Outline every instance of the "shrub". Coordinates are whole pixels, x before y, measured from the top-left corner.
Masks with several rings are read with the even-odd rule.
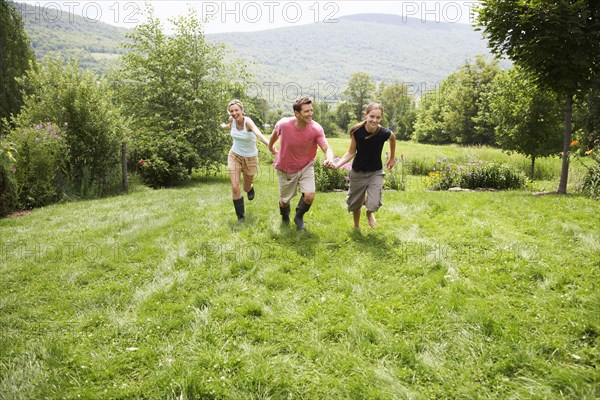
[[[595,164],[588,168],[588,170],[584,178],[582,189],[583,193],[595,199],[600,199],[600,156],[596,155],[594,158],[596,162]]]
[[[524,174],[514,168],[509,166],[481,161],[470,163],[466,165],[449,164],[447,160],[438,161],[438,165],[425,179],[426,187],[432,190],[446,190],[452,187],[459,187],[465,189],[497,189],[502,190],[523,188],[526,183],[526,178]]]
[[[46,58],[39,67],[29,70],[23,80],[23,84],[30,89],[24,99],[24,105],[15,121],[17,127],[23,131],[42,121],[50,121],[61,127],[63,137],[69,151],[64,156],[69,179],[67,183],[69,194],[75,197],[93,197],[112,193],[121,188],[120,150],[127,128],[120,109],[113,104],[112,95],[107,82],[89,71],[80,71],[76,61],[70,61],[64,66],[60,58]]]
[[[467,168],[465,173],[459,174],[460,178],[458,185],[462,188],[470,189],[485,188],[499,189],[502,190],[523,188],[527,180],[524,174],[510,166],[493,163],[480,162]]]
[[[16,187],[17,207],[21,209],[26,208],[40,207],[61,200],[65,190],[65,170],[67,147],[63,131],[51,122],[44,124],[38,124],[30,128],[18,128],[8,136],[14,144],[16,151],[14,169]]]
[[[323,159],[317,158],[314,165],[315,173],[316,190],[322,192],[337,190],[347,190],[349,179],[348,174],[352,164],[347,163],[337,170],[326,167],[323,166]],[[336,163],[340,158],[335,158]]]
[[[130,160],[135,163],[131,168],[138,171],[143,181],[150,186],[155,188],[159,187],[172,186],[190,178],[188,165],[194,165],[197,154],[191,145],[187,141],[179,139],[176,134],[156,134],[155,132],[141,131],[136,138],[134,144],[134,149]]]
[[[15,149],[13,143],[0,141],[0,217],[7,215],[10,212],[14,210],[16,202],[16,186],[14,176],[14,155]]]

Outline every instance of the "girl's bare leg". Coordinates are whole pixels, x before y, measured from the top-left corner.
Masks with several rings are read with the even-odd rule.
[[[367,210],[366,215],[368,220],[369,226],[373,229],[375,229],[377,225],[377,222],[374,215],[374,212],[368,211]]]
[[[353,211],[354,229],[356,231],[360,231],[360,218],[361,210],[360,208],[358,209]]]

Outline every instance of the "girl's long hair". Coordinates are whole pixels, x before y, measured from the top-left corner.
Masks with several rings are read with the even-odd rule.
[[[379,111],[380,109],[383,117],[384,110],[383,107],[380,103],[378,103],[373,102],[368,104],[365,110],[364,114],[366,115],[370,113],[370,111],[378,109]],[[366,119],[350,128],[350,133],[349,131],[350,136],[353,136],[356,131],[362,127],[366,125],[367,122]]]

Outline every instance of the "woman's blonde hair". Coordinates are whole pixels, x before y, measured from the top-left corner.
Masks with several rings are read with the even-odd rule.
[[[383,117],[384,109],[382,105],[382,104],[374,102],[368,104],[364,112],[365,115],[367,115],[373,110],[380,110]],[[351,136],[359,129],[365,125],[367,121],[366,122],[366,119],[361,122],[353,126],[350,130],[350,134]]]
[[[237,99],[234,99],[230,101],[227,106],[227,110],[229,113],[230,106],[235,105],[239,105],[243,114],[244,110],[244,107],[241,101]]]

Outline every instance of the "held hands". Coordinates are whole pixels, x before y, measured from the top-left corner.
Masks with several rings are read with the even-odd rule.
[[[337,169],[338,167],[335,162],[335,161],[326,159],[323,163],[324,166],[333,169]]]

